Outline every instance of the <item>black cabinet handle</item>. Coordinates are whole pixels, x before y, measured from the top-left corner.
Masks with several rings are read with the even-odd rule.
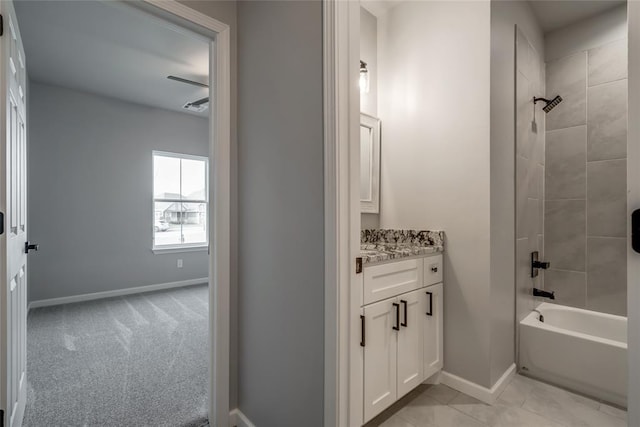
[[[30,244],[29,242],[25,242],[24,249],[26,251],[24,252],[28,254],[30,250],[38,251],[39,247],[39,245],[37,244]]]
[[[400,305],[396,303],[393,303],[393,306],[396,310],[396,314],[395,312],[396,318],[396,326],[393,326],[392,329],[398,331],[400,330],[400,325],[399,327],[400,319]]]
[[[438,271],[438,267],[436,266],[432,267],[431,266],[431,271],[435,273]]]
[[[401,323],[401,326],[405,327],[409,326],[407,324],[407,316],[408,318],[407,309],[407,301],[403,300],[401,300],[401,304],[403,305],[404,311],[404,321],[405,322]]]
[[[426,293],[429,297],[429,309],[427,313],[426,311],[426,315],[431,316],[433,315],[433,296],[432,292],[428,292],[428,290]]]
[[[361,315],[360,314],[361,324],[361,339],[360,346],[365,347],[365,316]]]

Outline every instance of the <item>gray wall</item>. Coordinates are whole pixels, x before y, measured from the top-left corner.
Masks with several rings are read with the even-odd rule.
[[[29,239],[40,244],[40,251],[29,257],[29,300],[37,300],[208,277],[207,251],[175,254],[153,254],[151,250],[152,240],[152,149],[208,156],[208,121],[202,118],[143,106],[57,87],[31,82],[29,95],[30,113],[28,158]],[[184,259],[184,268],[178,269],[176,264],[177,258]]]
[[[627,298],[626,252],[627,248],[627,177],[626,173],[627,127],[627,43],[625,32],[619,29],[626,27],[626,5],[587,21],[559,31],[563,38],[553,37],[546,46],[566,55],[546,63],[547,97],[561,95],[565,100],[548,115],[546,145],[545,214],[545,254],[552,268],[545,273],[545,288],[556,292],[556,303],[626,316]],[[616,34],[618,40],[610,41]]]
[[[399,3],[378,19],[378,109],[382,121],[380,226],[384,228],[435,229],[444,230],[446,235],[446,250],[444,256],[444,370],[486,387],[491,387],[491,359],[490,219],[491,170],[490,159],[490,23],[490,1],[434,2],[408,2]]]
[[[534,307],[531,293],[532,283],[527,280],[528,262],[522,258],[528,256],[529,242],[526,227],[518,226],[518,258],[515,257],[516,190],[514,177],[516,173],[516,142],[513,137],[516,133],[516,106],[514,102],[516,95],[516,65],[522,68],[523,54],[544,52],[543,34],[528,2],[502,1],[491,1],[491,211],[491,316],[492,320],[491,335],[491,384],[495,383],[514,360],[514,302],[518,308],[518,314]],[[518,219],[522,223],[528,197],[528,188],[522,178],[523,166],[528,167],[530,158],[534,169],[538,163],[534,156],[523,155],[523,150],[518,150],[518,206]],[[525,33],[529,40],[519,44],[518,65],[514,47],[517,25],[521,38]],[[519,120],[519,128],[527,125],[526,118],[530,121],[531,104],[527,98],[523,105],[526,115],[525,120]],[[538,70],[542,71],[542,55],[538,54],[535,58]],[[540,131],[539,136],[543,137],[543,118],[538,113]],[[542,149],[544,141],[537,138],[532,141]],[[531,244],[537,244],[536,236],[532,236]],[[522,108],[518,108],[517,114],[525,113]],[[535,215],[530,218],[535,223]],[[524,176],[536,177],[525,173]],[[525,80],[519,79],[521,85]],[[519,130],[517,136],[522,138]]]
[[[291,2],[243,1],[238,3],[238,104],[239,280],[238,306],[239,326],[239,408],[257,426],[319,426],[323,424],[324,259],[322,84],[322,7],[320,1]]]

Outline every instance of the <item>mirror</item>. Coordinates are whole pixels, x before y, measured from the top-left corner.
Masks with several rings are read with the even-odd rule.
[[[380,119],[361,113],[360,134],[360,201],[362,213],[379,213],[380,172]]]

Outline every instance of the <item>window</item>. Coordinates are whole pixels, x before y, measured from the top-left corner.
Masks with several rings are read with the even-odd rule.
[[[207,247],[208,243],[207,221],[208,203],[208,188],[207,181],[208,159],[204,157],[161,152],[153,152],[153,196],[154,200],[153,233],[153,249],[169,249]]]

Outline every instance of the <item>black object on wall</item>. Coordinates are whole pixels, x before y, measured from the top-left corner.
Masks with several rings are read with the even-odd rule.
[[[631,229],[631,235],[632,247],[635,252],[640,253],[640,209],[636,209],[632,214]]]

